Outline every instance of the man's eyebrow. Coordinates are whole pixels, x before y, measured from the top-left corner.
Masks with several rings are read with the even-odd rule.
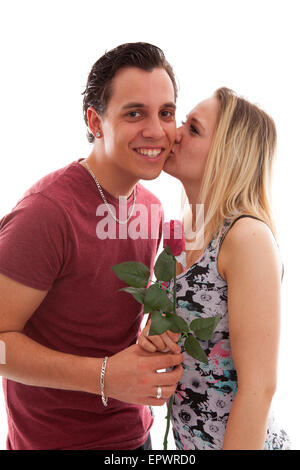
[[[123,110],[127,109],[136,108],[144,108],[148,107],[143,103],[135,102],[130,102],[126,104],[122,107]],[[176,110],[176,105],[174,104],[176,103],[170,102],[163,104],[162,108],[172,108]]]
[[[176,110],[176,104],[172,102],[167,102],[169,103],[166,103],[162,106],[168,108],[172,108]]]
[[[142,108],[146,106],[142,103],[135,102],[131,102],[129,103],[128,103],[121,108],[123,109],[138,108]]]

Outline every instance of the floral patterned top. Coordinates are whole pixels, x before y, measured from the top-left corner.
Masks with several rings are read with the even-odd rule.
[[[176,278],[177,298],[177,314],[183,318],[189,323],[196,318],[207,318],[220,314],[221,318],[210,340],[206,341],[199,341],[208,357],[208,365],[198,361],[184,352],[184,375],[178,385],[175,393],[171,416],[176,447],[182,450],[191,450],[198,449],[215,450],[222,449],[226,426],[229,415],[237,389],[237,375],[231,352],[228,319],[227,296],[227,283],[220,275],[217,268],[218,252],[227,232],[232,226],[229,221],[225,221],[219,242],[213,238],[200,259],[185,272]],[[274,419],[270,413],[264,449],[289,449],[289,439],[285,431],[277,427]],[[174,282],[170,282],[170,290]]]

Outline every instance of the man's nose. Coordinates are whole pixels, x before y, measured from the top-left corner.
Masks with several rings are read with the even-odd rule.
[[[153,118],[148,120],[142,133],[143,137],[150,138],[157,140],[165,136],[165,132],[161,122],[159,118]]]

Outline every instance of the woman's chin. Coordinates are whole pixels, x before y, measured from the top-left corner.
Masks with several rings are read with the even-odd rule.
[[[168,174],[172,176],[177,177],[176,165],[174,163],[171,159],[172,158],[170,158],[166,160],[163,167],[163,171]]]
[[[180,175],[178,173],[174,168],[165,167],[163,168],[163,172],[164,172],[173,177],[181,181]]]
[[[170,176],[177,177],[176,172],[173,171],[173,169],[168,169],[170,168],[163,167],[163,172],[164,172],[170,175]]]

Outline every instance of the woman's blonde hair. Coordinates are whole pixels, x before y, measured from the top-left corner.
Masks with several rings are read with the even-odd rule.
[[[257,106],[238,96],[233,90],[224,87],[219,89],[213,94],[219,100],[219,114],[217,124],[208,157],[200,190],[199,201],[207,203],[204,225],[205,240],[210,241],[214,235],[219,238],[225,220],[236,218],[238,214],[243,213],[260,218],[269,226],[276,237],[276,231],[272,214],[271,193],[272,170],[276,147],[277,136],[274,121],[262,110]]]

